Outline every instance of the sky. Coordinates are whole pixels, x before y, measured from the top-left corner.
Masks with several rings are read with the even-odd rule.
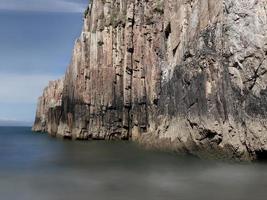
[[[54,80],[63,76],[70,61],[73,47],[75,39],[80,35],[83,20],[82,19],[83,13],[88,3],[88,0],[0,0],[0,94],[0,121],[10,121],[15,122],[17,121],[31,123],[34,121],[37,99],[42,93],[43,88],[48,84],[49,80]]]

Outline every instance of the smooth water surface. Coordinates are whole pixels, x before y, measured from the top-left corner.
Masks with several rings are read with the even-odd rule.
[[[32,133],[29,128],[16,128],[0,127],[0,200],[144,200],[188,200],[195,199],[200,200],[204,199],[217,200],[250,200],[267,199],[267,164],[261,163],[235,163],[215,161],[206,161],[195,158],[178,156],[173,154],[149,151],[145,150],[130,142],[115,142],[93,141],[88,142],[59,140],[43,134]]]

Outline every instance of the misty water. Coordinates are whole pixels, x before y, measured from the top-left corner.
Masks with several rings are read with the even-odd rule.
[[[226,200],[267,199],[267,164],[261,163],[242,163],[202,160],[187,156],[183,156],[167,153],[145,150],[133,143],[120,141],[116,142],[92,141],[88,142],[59,140],[43,134],[33,134],[29,128],[0,128],[0,200],[143,200],[164,200],[219,199]]]

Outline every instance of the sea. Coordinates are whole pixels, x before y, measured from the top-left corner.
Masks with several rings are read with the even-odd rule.
[[[203,160],[195,157],[179,155],[172,153],[147,150],[132,142],[122,141],[75,141],[56,139],[45,134],[33,133],[30,127],[0,127],[0,200],[207,200],[267,200],[267,163],[261,162],[242,162],[207,160]]]

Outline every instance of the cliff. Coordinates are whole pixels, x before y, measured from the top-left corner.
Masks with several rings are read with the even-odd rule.
[[[57,128],[59,121],[61,113],[62,100],[63,84],[63,79],[61,79],[54,81],[50,81],[48,86],[44,89],[43,95],[38,99],[38,103],[37,108],[34,125],[32,129],[33,131],[40,132],[46,132],[53,133],[55,129],[55,127]]]
[[[38,131],[46,131],[53,135],[78,139],[128,139],[136,140],[150,147],[189,153],[197,156],[227,158],[242,160],[261,159],[267,156],[267,44],[267,1],[262,0],[102,0],[92,0],[85,14],[84,25],[80,38],[76,40],[71,63],[62,82],[52,84],[46,89],[38,107],[36,120],[33,130]]]

